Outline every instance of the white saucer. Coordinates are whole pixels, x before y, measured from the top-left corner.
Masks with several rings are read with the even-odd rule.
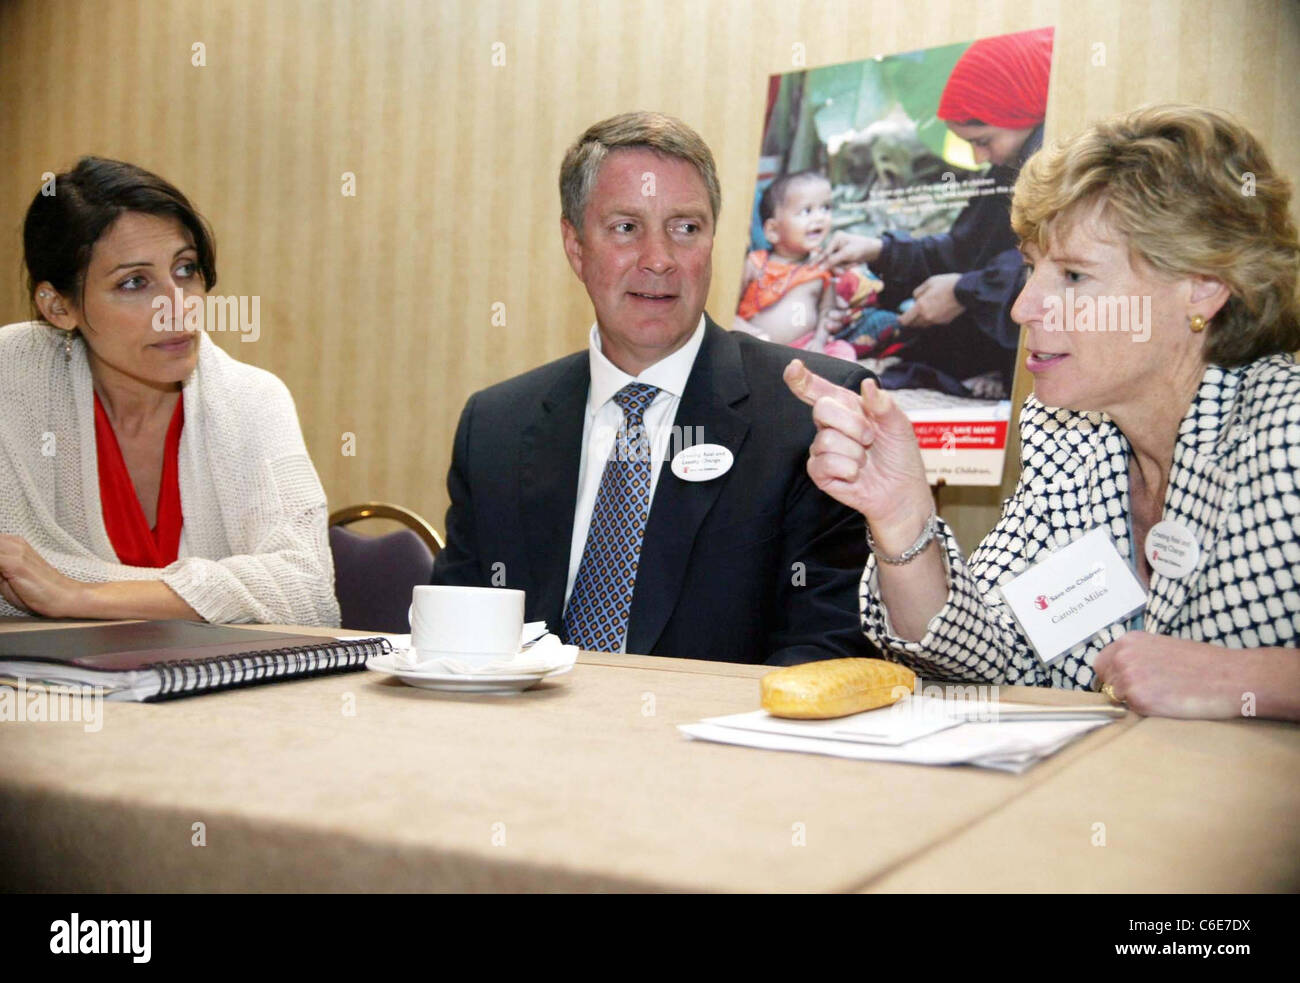
[[[568,665],[545,671],[515,675],[493,674],[476,675],[424,672],[400,667],[395,663],[393,653],[370,657],[366,664],[367,669],[396,676],[409,685],[426,689],[453,692],[500,694],[520,692],[533,686],[544,679],[562,675],[572,670],[573,666]]]

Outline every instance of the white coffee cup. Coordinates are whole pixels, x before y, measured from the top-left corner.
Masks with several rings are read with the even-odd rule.
[[[415,587],[409,613],[412,647],[423,661],[449,656],[463,663],[487,663],[512,657],[519,649],[525,611],[525,592],[517,589],[422,585]]]

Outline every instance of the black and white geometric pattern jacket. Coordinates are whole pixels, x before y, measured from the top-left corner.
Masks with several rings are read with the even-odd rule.
[[[1162,518],[1177,521],[1193,532],[1200,545],[1200,562],[1189,576],[1179,579],[1152,572],[1143,628],[1148,632],[1236,648],[1300,646],[1300,372],[1290,355],[1273,355],[1232,370],[1210,364],[1179,430]],[[893,636],[877,589],[875,557],[867,561],[860,593],[864,632],[884,653],[927,677],[1095,690],[1098,685],[1092,665],[1098,653],[1127,630],[1118,622],[1044,666],[1000,597],[997,586],[1098,525],[1105,524],[1121,555],[1129,559],[1128,441],[1105,415],[1046,408],[1031,395],[1021,413],[1021,479],[994,529],[966,561],[948,526],[939,521],[951,585],[948,600],[918,643]]]

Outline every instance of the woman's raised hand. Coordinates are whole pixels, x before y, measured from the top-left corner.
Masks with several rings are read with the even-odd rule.
[[[903,551],[916,538],[933,508],[924,466],[911,422],[890,397],[871,379],[863,382],[860,394],[836,385],[810,371],[801,360],[795,359],[785,368],[784,381],[798,398],[812,407],[817,432],[810,449],[808,471],[815,484],[828,495],[865,516],[879,545],[888,550]]]

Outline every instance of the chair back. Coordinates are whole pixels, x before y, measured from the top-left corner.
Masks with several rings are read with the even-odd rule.
[[[329,534],[335,569],[335,589],[341,612],[341,627],[348,629],[402,633],[409,632],[408,612],[414,586],[430,584],[435,553],[442,548],[442,541],[433,527],[415,513],[397,506],[370,503],[341,510],[331,515]],[[411,527],[380,536],[366,536],[344,528],[348,523],[370,517],[393,518]]]

